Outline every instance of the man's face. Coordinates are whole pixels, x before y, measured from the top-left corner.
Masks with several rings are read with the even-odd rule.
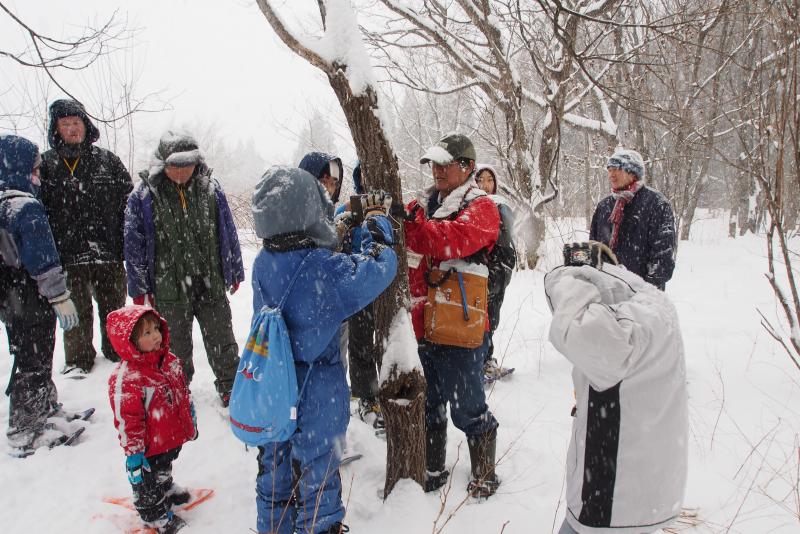
[[[169,165],[165,167],[164,172],[169,179],[175,183],[181,185],[187,183],[191,178],[196,168],[196,165],[181,167]]]
[[[86,131],[86,127],[82,119],[76,116],[70,116],[57,119],[56,125],[57,131],[64,143],[68,145],[77,145],[82,143],[85,137]]]
[[[610,167],[607,170],[609,179],[612,189],[617,190],[623,189],[629,186],[636,179],[635,175],[618,168]]]
[[[441,165],[433,162],[431,164],[435,187],[443,197],[447,196],[451,192],[467,181],[474,168],[474,160],[465,165],[457,161],[455,161],[445,165]]]

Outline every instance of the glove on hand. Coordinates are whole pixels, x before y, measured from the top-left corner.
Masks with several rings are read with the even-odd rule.
[[[586,241],[588,242],[565,244],[563,249],[564,261],[564,265],[569,266],[574,266],[589,265],[597,268],[601,268],[604,262],[608,262],[618,266],[618,260],[613,252],[608,246],[603,243],[595,241]]]
[[[365,219],[376,215],[386,215],[390,212],[392,203],[392,198],[390,194],[382,190],[370,191],[365,195],[364,206],[363,208]]]
[[[230,296],[231,295],[233,295],[238,291],[240,284],[240,282],[236,281],[238,282],[234,282],[229,291]]]
[[[391,247],[394,243],[392,227],[388,219],[384,216],[373,216],[366,219],[362,226],[369,234],[374,242]]]
[[[64,331],[68,331],[78,325],[79,319],[77,310],[72,300],[71,300],[69,292],[65,292],[65,293],[50,300],[50,302],[58,318],[60,326]]]
[[[143,471],[149,472],[151,469],[149,463],[143,453],[137,453],[126,457],[126,469],[128,473],[128,479],[131,484],[139,484],[143,483]]]
[[[155,303],[154,296],[151,292],[146,294],[144,294],[134,297],[133,300],[134,304],[139,305],[149,306],[155,309]]]

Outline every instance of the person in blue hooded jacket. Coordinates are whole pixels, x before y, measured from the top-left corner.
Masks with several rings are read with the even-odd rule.
[[[52,443],[61,436],[52,431],[45,440],[44,433],[48,417],[62,414],[52,376],[56,316],[65,332],[78,324],[78,313],[70,297],[59,256],[44,207],[37,197],[41,159],[36,145],[23,137],[3,134],[0,138],[0,276],[0,318],[6,327],[10,353],[14,359],[7,393],[10,397],[7,438],[14,454],[23,457],[32,453],[36,447]]]
[[[303,169],[276,166],[269,169],[255,189],[252,202],[256,235],[264,241],[253,266],[253,307],[256,315],[264,305],[276,307],[296,273],[297,277],[282,308],[294,355],[298,384],[305,384],[298,406],[297,431],[289,440],[259,447],[256,498],[258,515],[257,532],[283,534],[298,532],[314,534],[346,531],[342,523],[344,512],[338,468],[349,417],[349,393],[339,345],[340,324],[369,304],[385,290],[396,275],[397,257],[390,246],[393,242],[391,226],[385,215],[384,201],[390,202],[388,195],[371,211],[362,226],[363,236],[360,250],[349,254],[334,251],[339,244],[333,221],[333,205],[321,182]],[[298,481],[293,480],[293,463],[299,474]]]

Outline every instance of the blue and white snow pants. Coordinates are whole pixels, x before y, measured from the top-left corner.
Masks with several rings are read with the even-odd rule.
[[[259,533],[292,534],[296,532],[306,534],[325,532],[334,524],[342,521],[345,512],[341,497],[341,483],[339,465],[349,417],[349,392],[342,363],[338,360],[335,364],[315,363],[303,392],[298,412],[298,429],[289,440],[259,447],[259,473],[256,480],[257,528]],[[298,385],[302,385],[309,368],[307,364],[296,363]]]

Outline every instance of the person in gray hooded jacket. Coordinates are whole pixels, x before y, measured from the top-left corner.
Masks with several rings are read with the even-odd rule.
[[[559,534],[649,533],[671,524],[680,515],[687,477],[688,451],[688,416],[685,363],[682,337],[675,309],[664,293],[621,266],[606,262],[598,267],[587,265],[558,267],[546,275],[544,283],[546,296],[553,313],[549,337],[555,348],[574,364],[573,377],[577,408],[567,460],[566,517]]]

